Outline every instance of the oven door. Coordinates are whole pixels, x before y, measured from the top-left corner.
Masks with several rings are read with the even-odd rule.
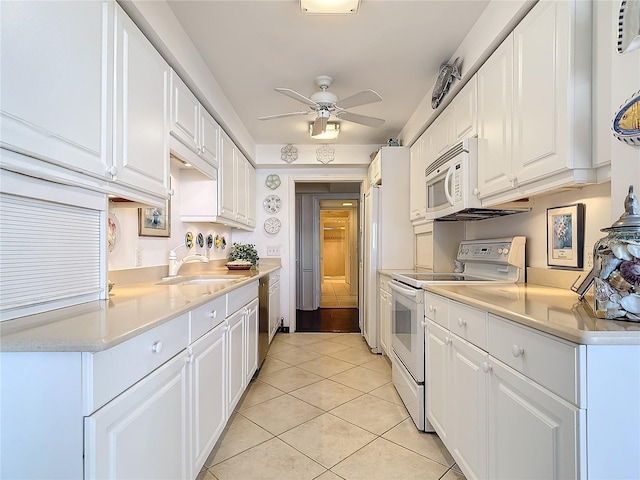
[[[392,291],[392,347],[395,354],[404,365],[415,381],[420,384],[424,382],[424,367],[425,361],[424,338],[424,290],[410,287],[396,281],[391,281],[388,286]]]

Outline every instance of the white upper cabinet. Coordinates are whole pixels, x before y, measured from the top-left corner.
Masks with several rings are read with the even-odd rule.
[[[234,153],[236,157],[235,162],[236,173],[235,178],[234,193],[236,197],[236,216],[235,221],[246,224],[247,220],[248,207],[247,200],[247,188],[248,162],[242,153],[238,149],[234,149]]]
[[[221,132],[220,139],[220,163],[218,192],[219,198],[219,215],[224,218],[235,221],[236,215],[236,200],[234,192],[234,185],[237,184],[235,163],[236,163],[235,147],[232,141],[225,132]]]
[[[415,223],[425,219],[426,211],[425,158],[426,151],[425,144],[430,138],[427,131],[410,147],[410,167],[409,184],[410,192],[410,220]]]
[[[168,119],[170,67],[121,8],[118,5],[116,11],[115,48],[115,99],[114,164],[110,170],[113,182],[164,198],[168,196],[169,180]]]
[[[77,172],[105,179],[111,156],[111,111],[112,79],[108,60],[112,51],[113,7],[107,2],[3,2],[0,28],[2,51],[0,66],[2,72],[0,114],[0,145],[4,148],[16,151]]]
[[[511,130],[512,114],[513,48],[512,35],[505,41],[483,65],[477,73],[478,97],[478,184],[481,198],[496,192],[505,190],[511,187]]]
[[[455,97],[447,108],[452,111],[453,126],[451,136],[454,143],[465,138],[473,137],[477,135],[477,77],[474,75]]]
[[[179,142],[171,141],[170,148],[180,157],[212,178],[215,178],[219,163],[219,142],[220,128],[212,116],[204,108],[182,80],[172,70],[171,81],[171,112],[170,131],[172,139],[176,139]]]
[[[255,168],[251,164],[247,162],[247,177],[246,181],[247,201],[247,224],[251,227],[255,227],[256,223],[256,175]]]
[[[479,190],[484,205],[490,205],[548,191],[564,186],[595,181],[595,171],[591,169],[591,96],[591,3],[582,1],[547,1],[538,3],[518,25],[513,32],[481,68],[478,73]]]

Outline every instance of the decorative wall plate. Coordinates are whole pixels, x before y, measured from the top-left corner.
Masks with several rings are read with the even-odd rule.
[[[206,244],[208,249],[210,249],[212,248],[214,243],[214,239],[212,234],[208,234],[206,238]]]
[[[452,64],[444,64],[440,66],[439,73],[432,95],[432,100],[431,104],[433,109],[439,108],[438,107],[448,91],[454,78],[460,80],[461,78],[460,70],[461,62],[459,57],[457,57]]]
[[[281,181],[279,175],[275,174],[271,174],[266,177],[265,185],[269,188],[273,190],[277,189],[281,184]]]
[[[614,136],[620,140],[631,145],[640,146],[640,90],[624,103],[614,118],[612,128]]]
[[[335,150],[327,145],[323,145],[316,150],[316,157],[318,162],[325,164],[329,163],[333,161],[335,157]]]
[[[108,216],[107,225],[107,235],[108,251],[112,252],[119,243],[120,231],[120,225],[118,219],[114,213],[110,213]]]
[[[618,21],[617,50],[619,54],[623,54],[636,49],[640,48],[640,0],[622,0],[620,7]]]
[[[202,233],[198,233],[196,237],[196,243],[201,249],[204,245],[204,237]]]
[[[267,233],[272,234],[276,234],[280,231],[281,225],[281,223],[279,219],[275,217],[270,217],[265,220],[264,225],[264,229]]]
[[[280,210],[281,206],[281,198],[277,195],[268,195],[263,202],[263,206],[265,210],[269,213],[275,214]]]
[[[287,145],[281,149],[281,159],[287,163],[291,163],[298,159],[298,155],[297,148],[289,144],[290,145]]]

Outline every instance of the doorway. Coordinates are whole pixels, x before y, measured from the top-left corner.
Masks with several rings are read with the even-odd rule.
[[[296,184],[296,331],[317,332],[359,332],[358,317],[359,268],[359,216],[358,212],[360,183]]]

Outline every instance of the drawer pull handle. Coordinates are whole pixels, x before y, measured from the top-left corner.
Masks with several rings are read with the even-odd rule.
[[[461,326],[461,328],[466,326],[466,321],[459,317],[457,323],[460,328]]]
[[[519,357],[522,355],[524,355],[524,348],[517,346],[519,345],[514,344],[511,349],[512,355],[515,357]]]
[[[210,313],[210,317],[211,319],[215,319],[217,316],[217,312],[216,310],[212,310]]]
[[[161,341],[156,341],[151,347],[152,352],[155,353],[161,353],[162,349],[163,349],[163,345]]]
[[[485,373],[489,373],[492,369],[492,366],[487,363],[488,362],[483,362],[482,365],[482,369]]]

